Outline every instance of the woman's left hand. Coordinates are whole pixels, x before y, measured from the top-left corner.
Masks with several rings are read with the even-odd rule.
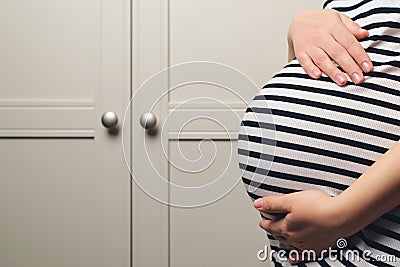
[[[330,247],[335,248],[337,239],[347,237],[346,228],[341,226],[346,222],[346,217],[340,213],[340,209],[335,200],[336,199],[321,191],[313,190],[308,190],[280,196],[270,196],[258,199],[254,203],[255,208],[261,212],[272,213],[286,213],[285,217],[275,220],[264,220],[260,221],[260,227],[264,229],[281,242],[295,248],[299,251],[308,250],[314,250],[317,256],[325,249]],[[288,260],[292,263],[311,259]]]

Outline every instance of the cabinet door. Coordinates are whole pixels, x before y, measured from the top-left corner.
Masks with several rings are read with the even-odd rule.
[[[184,69],[185,62],[198,62],[186,66],[190,68],[205,61],[219,63],[213,77],[212,64],[195,73],[189,71],[187,77],[175,77],[174,66],[165,77],[161,77],[147,93],[138,93],[142,98],[134,101],[134,142],[144,144],[136,147],[133,156],[134,176],[139,179],[155,179],[160,181],[153,184],[157,190],[144,188],[147,194],[140,192],[136,194],[138,206],[134,218],[135,231],[141,234],[134,244],[135,266],[169,266],[173,267],[196,266],[265,266],[266,262],[258,261],[257,254],[267,244],[265,233],[258,228],[259,214],[254,209],[240,181],[240,173],[236,158],[236,139],[240,121],[246,107],[246,103],[287,61],[286,33],[291,19],[298,11],[308,8],[322,8],[321,0],[284,1],[208,0],[173,0],[167,1],[136,1],[136,11],[134,15],[136,26],[136,62],[135,77],[140,78],[134,89],[140,92],[140,85],[149,77],[164,68],[177,65]],[[218,70],[225,67],[242,73],[255,82],[256,89],[252,91],[240,86],[227,88],[204,77],[204,72],[218,80]],[[178,201],[180,192],[177,186],[191,189],[205,187],[213,183],[217,184],[220,179],[237,182],[233,187],[227,186],[225,193],[209,201],[214,189],[211,185],[209,191],[204,193],[205,203],[194,202],[195,195],[186,194],[187,204]],[[141,129],[138,123],[141,115],[150,110],[157,119],[158,131],[153,135]],[[165,93],[165,88],[176,85],[174,78],[193,79]],[[222,70],[220,78],[224,79]]]
[[[121,119],[130,96],[130,2],[123,0],[36,0],[19,0],[15,1],[0,1],[0,30],[1,34],[0,67],[0,266],[15,267],[82,267],[113,266],[128,267],[130,263],[130,186],[129,173],[122,155],[120,125],[110,132],[101,125],[101,115],[107,111],[113,111]]]

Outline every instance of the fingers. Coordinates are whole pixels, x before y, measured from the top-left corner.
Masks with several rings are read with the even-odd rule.
[[[332,35],[336,42],[340,44],[354,60],[358,65],[364,72],[370,72],[373,66],[371,60],[368,55],[354,35],[353,35],[348,32],[344,31],[338,27],[334,27]]]
[[[272,213],[283,213],[290,212],[290,208],[289,203],[286,196],[282,195],[283,196],[271,196],[260,198],[254,201],[254,207],[258,210],[263,212]]]
[[[343,23],[348,29],[357,39],[361,39],[365,38],[369,36],[369,32],[367,30],[363,29],[349,17],[339,12],[336,13],[338,13],[340,18]]]
[[[290,254],[289,252],[288,259],[289,263],[294,264],[296,264],[303,261],[306,261],[311,260],[306,256],[308,255],[303,255],[300,250],[295,247],[296,244],[292,244],[289,240],[289,238],[288,233],[285,233],[282,229],[282,220],[277,221],[267,220],[263,220],[259,222],[260,227],[268,232],[277,240],[282,243],[286,245],[286,247],[290,249]]]
[[[321,39],[319,46],[311,47],[307,53],[301,53],[298,57],[299,62],[305,70],[307,74],[316,79],[321,76],[320,71],[324,73],[339,85],[344,86],[347,82],[347,77],[336,66],[332,61],[336,62],[348,75],[355,84],[361,84],[364,80],[363,72],[368,72],[372,70],[372,63],[369,57],[358,41],[350,33],[346,34],[340,31],[336,36],[337,40],[335,37],[329,35]]]
[[[288,243],[287,242],[283,241],[291,237],[291,235],[289,231],[287,231],[286,227],[285,227],[283,219],[279,219],[281,220],[262,220],[258,223],[260,227],[268,232],[280,241],[284,243]]]
[[[290,28],[289,35],[291,39],[295,55],[301,65],[310,77],[317,79],[324,73],[341,86],[345,85],[348,79],[344,73],[356,84],[361,84],[364,80],[364,73],[372,71],[373,65],[371,60],[357,39],[368,38],[369,32],[363,29],[349,17],[335,10],[318,12],[304,12],[299,14],[293,21]],[[343,72],[339,70],[335,63],[343,69]]]
[[[329,37],[323,44],[325,50],[330,56],[348,75],[355,84],[359,84],[363,82],[364,78],[363,71],[359,66],[354,60],[349,52],[351,50],[347,50],[342,46],[332,37]],[[331,67],[326,74],[331,77],[337,75],[337,67],[333,68]],[[359,43],[356,41],[357,45]],[[331,73],[328,72],[331,70]],[[339,84],[342,85],[344,84]]]
[[[317,67],[340,86],[344,86],[347,82],[347,78],[346,77],[336,66],[332,61],[325,51],[320,48],[316,47],[313,47],[309,52],[310,56]]]
[[[322,74],[320,69],[316,66],[310,56],[303,52],[297,56],[298,61],[309,76],[315,79],[319,79],[320,78]]]

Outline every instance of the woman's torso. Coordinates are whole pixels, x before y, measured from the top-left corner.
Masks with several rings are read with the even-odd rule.
[[[276,195],[311,189],[321,190],[333,196],[338,195],[350,185],[374,162],[396,142],[400,139],[400,1],[379,0],[365,1],[326,1],[325,8],[334,8],[354,19],[360,26],[370,31],[370,36],[361,42],[374,64],[374,70],[365,76],[365,82],[360,85],[349,84],[340,88],[325,76],[318,80],[310,79],[295,59],[269,81],[251,103],[243,119],[239,137],[239,158],[243,180],[250,196],[256,198],[267,195]],[[400,209],[396,208],[353,237],[349,239],[349,246],[355,246],[357,250],[370,249],[376,255],[399,255],[400,241]],[[278,248],[280,244],[271,238],[271,245]],[[400,262],[389,263],[389,266],[399,266]],[[355,266],[369,266],[367,262]],[[336,264],[325,260],[331,267]]]

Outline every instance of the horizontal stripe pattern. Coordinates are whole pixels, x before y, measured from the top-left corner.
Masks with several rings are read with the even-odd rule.
[[[365,75],[365,82],[360,85],[355,85],[350,78],[347,86],[339,87],[324,75],[318,80],[311,79],[301,67],[298,61],[294,60],[288,64],[268,82],[253,100],[246,111],[240,127],[238,139],[238,152],[239,166],[242,171],[242,180],[250,198],[256,199],[266,195],[278,195],[313,189],[323,191],[335,197],[348,187],[383,154],[400,139],[400,3],[396,0],[329,0],[324,2],[324,8],[337,10],[349,16],[370,33],[369,37],[359,41],[374,63],[374,70]],[[327,258],[317,262],[297,264],[305,267],[320,266],[400,266],[400,207],[397,207],[348,239],[348,248],[361,253],[370,249],[372,260],[361,259],[358,263],[348,259],[331,260]],[[268,234],[271,248],[277,251],[285,246]],[[395,255],[397,262],[384,262],[376,260],[380,255],[387,257]],[[273,266],[291,266],[286,262],[279,262],[275,258]]]

